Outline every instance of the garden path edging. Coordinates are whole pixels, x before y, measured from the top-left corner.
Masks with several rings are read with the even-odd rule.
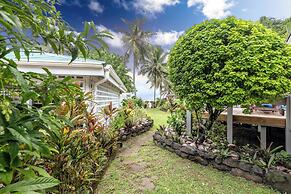
[[[255,165],[240,161],[238,159],[229,157],[225,158],[221,158],[217,156],[211,152],[202,151],[194,147],[190,146],[186,144],[182,144],[175,142],[171,139],[161,135],[158,131],[153,136],[154,143],[159,146],[172,152],[183,158],[188,159],[195,162],[205,166],[211,165],[215,168],[222,171],[228,172],[236,176],[242,177],[248,180],[251,180],[258,183],[262,183],[270,186],[276,189],[281,192],[291,193],[291,174],[274,168],[272,168],[267,171]]]
[[[150,119],[138,125],[134,126],[130,128],[121,128],[119,131],[119,136],[118,140],[121,141],[125,141],[131,137],[134,137],[148,131],[152,128],[153,124],[153,120],[150,120]]]

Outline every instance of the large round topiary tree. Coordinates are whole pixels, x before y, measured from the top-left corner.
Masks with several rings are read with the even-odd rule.
[[[181,36],[171,51],[169,59],[170,78],[173,84],[174,90],[178,96],[186,101],[189,107],[195,110],[204,110],[204,107],[209,113],[209,118],[205,128],[210,129],[215,121],[226,106],[231,106],[239,104],[244,105],[248,105],[261,103],[281,97],[290,91],[291,85],[291,77],[290,48],[278,34],[258,23],[237,19],[233,16],[222,20],[213,19],[194,26]]]

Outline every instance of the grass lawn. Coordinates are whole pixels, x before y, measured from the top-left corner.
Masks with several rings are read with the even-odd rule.
[[[247,193],[245,194],[256,193],[260,194],[267,193],[275,193],[275,191],[265,186],[237,177],[231,175],[217,170],[211,167],[206,167],[181,158],[170,152],[155,146],[152,139],[153,130],[127,141],[116,158],[112,163],[109,168],[99,186],[99,193],[105,194],[110,193],[122,194],[125,193],[129,194],[134,193],[167,193],[171,194],[202,193],[232,193],[236,194],[241,193]],[[166,124],[168,114],[155,109],[151,109],[146,112],[154,119],[155,123],[154,128],[155,128],[162,124]]]

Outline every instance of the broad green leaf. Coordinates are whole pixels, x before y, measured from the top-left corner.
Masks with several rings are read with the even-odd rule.
[[[47,69],[49,68],[42,68],[47,74],[49,76],[53,76],[53,74]]]
[[[51,177],[47,172],[47,171],[42,168],[35,166],[30,166],[31,168],[37,172],[38,172],[39,175],[45,177]]]
[[[78,53],[78,48],[74,47],[71,52],[72,56],[72,58],[69,64],[70,64],[75,60],[77,59],[78,55],[79,51]]]
[[[87,37],[89,33],[90,28],[90,24],[89,26],[88,22],[85,22],[84,27],[84,32],[83,33],[85,37]]]
[[[8,151],[10,155],[11,160],[12,160],[17,156],[19,151],[18,144],[15,142],[13,142],[9,144],[8,147]]]
[[[5,152],[1,151],[3,152],[0,152],[0,164],[3,166],[1,167],[8,168],[10,167],[10,162],[11,162],[9,153]]]
[[[18,171],[24,176],[24,180],[31,180],[36,178],[37,177],[35,173],[32,168],[28,168],[22,169],[17,168],[17,172]]]
[[[31,143],[30,139],[28,139],[22,135],[18,130],[17,132],[17,129],[12,128],[8,127],[10,128],[7,128],[14,138],[20,142],[27,144],[31,149]],[[19,129],[21,128],[17,128]]]
[[[19,61],[20,59],[20,49],[16,49],[15,51],[14,49],[14,54],[17,60]]]
[[[17,69],[10,66],[9,69],[11,72],[15,77],[18,83],[25,92],[29,92],[29,88],[27,84],[27,82],[22,75],[21,72],[20,73]]]
[[[11,171],[4,172],[0,172],[0,182],[2,182],[6,185],[10,184],[13,178],[13,172],[15,171],[9,170]]]
[[[60,183],[57,179],[50,177],[41,177],[31,180],[26,180],[11,184],[1,189],[0,190],[0,194],[2,194],[10,192],[22,192],[35,191],[47,189],[55,186],[59,184]]]

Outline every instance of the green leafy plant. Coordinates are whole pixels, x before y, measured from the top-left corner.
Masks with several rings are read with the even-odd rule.
[[[239,153],[240,153],[241,160],[246,161],[246,162],[258,165],[258,166],[267,170],[271,167],[275,165],[277,162],[277,153],[281,148],[282,150],[282,146],[279,146],[275,148],[272,148],[272,142],[266,149],[251,147],[248,145],[241,148]]]
[[[285,40],[276,33],[260,24],[254,22],[241,20],[234,17],[229,17],[222,20],[213,19],[194,26],[181,36],[171,51],[168,63],[170,75],[170,79],[173,85],[173,89],[178,97],[186,101],[187,106],[196,111],[207,111],[209,115],[205,124],[206,130],[211,130],[214,123],[220,114],[225,110],[225,106],[232,106],[237,104],[246,105],[256,104],[276,99],[291,91],[291,79],[290,46],[285,43]]]
[[[220,152],[216,154],[222,159],[229,158],[227,157],[231,156],[231,154],[229,148],[222,148],[218,151]]]
[[[8,185],[8,186],[2,189],[0,189],[0,193],[2,194],[7,193],[30,193],[38,193],[34,191],[41,191],[55,186],[59,184],[59,182],[57,179],[50,177],[40,177],[33,179],[20,181],[16,183]]]
[[[138,108],[143,108],[144,103],[142,99],[137,97],[130,97],[132,98],[124,99],[122,102],[122,106],[124,107],[133,108],[131,109]]]
[[[291,168],[291,155],[287,152],[283,150],[279,151],[281,152],[276,153],[276,163],[280,165],[282,165],[288,168]]]
[[[71,62],[77,58],[80,52],[86,59],[90,48],[96,48],[99,46],[106,46],[101,38],[111,36],[106,32],[98,32],[93,22],[90,23],[84,22],[84,32],[78,33],[73,32],[62,19],[59,12],[55,9],[55,1],[37,0],[2,0],[0,3],[0,24],[1,28],[0,43],[0,136],[0,182],[3,187],[0,192],[6,193],[11,192],[25,193],[26,192],[32,193],[35,191],[44,190],[59,184],[57,180],[48,176],[42,165],[43,160],[52,156],[57,150],[49,144],[49,140],[60,138],[62,129],[67,125],[71,125],[70,121],[56,114],[56,108],[64,101],[68,102],[72,100],[71,94],[76,92],[81,95],[83,95],[80,88],[76,87],[67,77],[63,80],[58,80],[45,68],[47,75],[41,75],[33,73],[23,73],[18,71],[16,62],[5,57],[10,53],[14,53],[15,56],[19,61],[23,52],[28,60],[31,52],[53,51],[58,54],[66,53],[72,55]],[[28,105],[28,101],[33,102],[37,102],[38,106],[32,106]]]
[[[170,128],[173,128],[174,130],[177,134],[179,136],[185,131],[186,125],[185,121],[186,119],[186,114],[185,110],[181,109],[176,109],[176,111],[172,113],[171,114],[168,118],[167,122]]]
[[[209,131],[207,131],[206,136],[206,138],[212,140],[215,145],[218,149],[227,147],[228,144],[226,134],[226,127],[225,125],[218,122],[217,122],[213,124],[213,129]]]

